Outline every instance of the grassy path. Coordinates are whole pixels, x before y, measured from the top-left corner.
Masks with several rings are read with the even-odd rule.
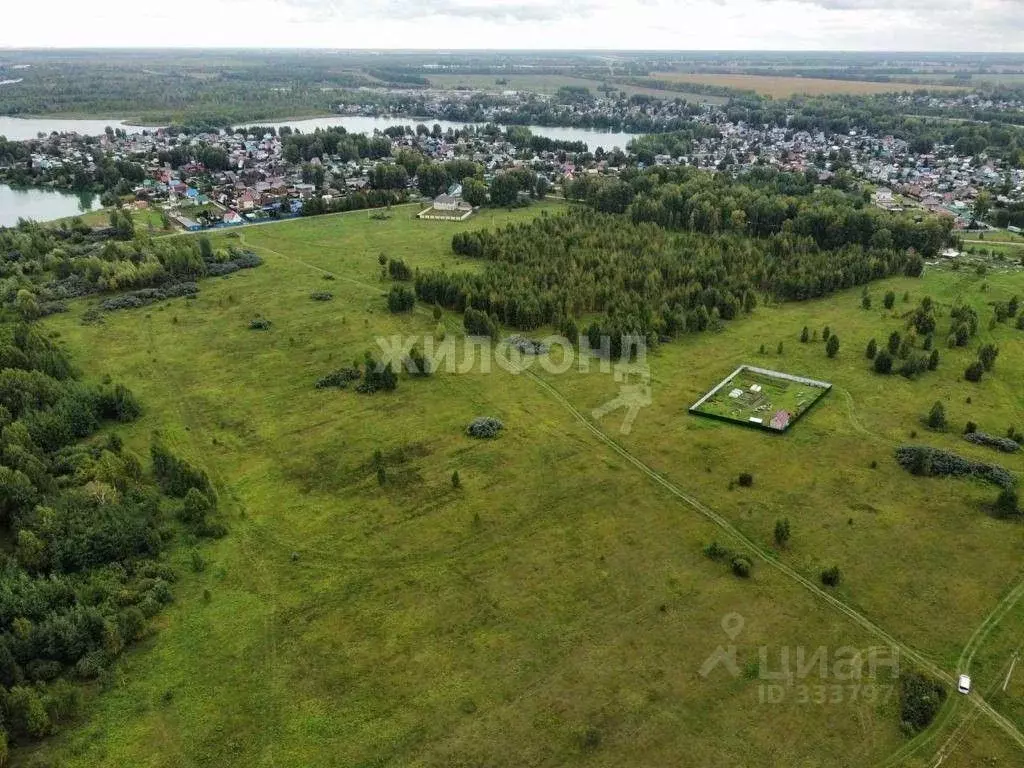
[[[897,639],[856,609],[840,600],[743,534],[726,519],[653,469],[610,436],[569,401],[558,389],[535,373],[511,363],[517,372],[528,376],[604,445],[669,493],[710,521],[763,562],[810,592],[837,611],[890,647],[898,649],[901,655],[911,660],[924,671],[951,687],[955,686],[955,677],[918,651]],[[979,693],[973,693],[968,697],[951,696],[933,725],[886,760],[885,765],[897,765],[903,760],[916,754],[933,741],[961,708],[963,701],[974,705],[972,711],[940,748],[940,755],[960,732],[983,713],[1024,750],[1024,734],[1007,718],[994,709]],[[958,660],[957,671],[966,673],[974,656],[988,635],[1024,595],[1024,580],[1001,600],[972,635]],[[242,234],[239,241],[247,247],[273,254],[323,274],[329,274],[327,270],[267,247],[247,244]],[[880,442],[886,438],[869,431],[857,420],[852,396],[847,390],[842,390],[848,405],[851,424],[860,433]],[[381,295],[387,293],[381,287],[345,276],[334,275],[337,279]],[[429,312],[424,308],[416,306],[416,312]]]
[[[623,447],[584,415],[554,387],[531,371],[523,371],[566,409],[601,442],[674,496],[697,511],[767,564],[799,584],[889,646],[898,649],[902,655],[912,660],[923,670],[950,686],[956,685],[954,677],[910,646],[898,640],[855,609],[838,599],[758,545],[739,531],[723,517],[681,489]],[[1002,619],[1024,593],[1024,582],[1020,583],[997,607],[976,631],[961,657],[972,659],[984,638]],[[1024,750],[1024,736],[1009,719],[999,713],[979,695],[972,693],[969,699],[979,712],[985,714]]]

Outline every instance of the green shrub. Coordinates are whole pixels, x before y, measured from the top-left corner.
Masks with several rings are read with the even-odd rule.
[[[953,453],[939,449],[926,446],[899,446],[895,453],[898,463],[905,469],[913,474],[923,476],[973,476],[1004,488],[1015,488],[1016,480],[1012,473],[1000,466],[966,459]]]
[[[947,693],[944,685],[915,670],[901,671],[899,680],[901,721],[908,732],[915,733],[924,730],[932,721],[942,706]]]
[[[1015,488],[1003,488],[997,497],[994,507],[996,517],[1007,518],[1019,516],[1021,512],[1019,506],[1019,497]]]
[[[1006,437],[1000,437],[983,433],[977,432],[976,428],[965,435],[965,439],[972,443],[989,447],[1007,453],[1015,453],[1021,450],[1021,446],[1016,440]]]
[[[466,431],[469,436],[480,438],[494,438],[503,428],[503,424],[499,419],[492,417],[477,417],[468,426]]]
[[[821,582],[825,585],[830,587],[834,587],[838,586],[841,580],[841,575],[839,567],[834,565],[823,570],[820,575]]]
[[[322,389],[330,387],[346,388],[351,381],[357,381],[362,377],[362,373],[360,369],[356,367],[343,367],[324,376],[318,379],[314,386],[318,389]]]
[[[894,356],[898,355],[900,349],[902,344],[902,335],[897,331],[893,331],[890,335],[887,344],[887,349],[890,355]]]
[[[876,373],[883,374],[888,374],[892,371],[893,359],[889,352],[885,350],[879,350],[874,359],[873,364],[873,368]]]
[[[840,348],[840,344],[838,336],[832,333],[827,340],[826,349],[827,356],[830,358],[834,358],[837,354]]]
[[[749,558],[742,555],[738,555],[731,560],[731,571],[737,576],[743,578],[749,578],[752,568],[752,564]]]
[[[944,408],[940,401],[936,401],[931,408],[925,422],[929,428],[933,430],[945,430],[947,423]]]
[[[738,478],[738,482],[741,487],[752,487],[754,480],[753,474],[746,472],[740,474]]]
[[[196,489],[210,499],[215,498],[210,480],[204,471],[195,467],[185,460],[171,453],[157,435],[151,443],[151,455],[154,473],[165,492],[169,495],[184,498],[191,489]]]
[[[413,270],[400,259],[391,259],[388,263],[388,269],[389,275],[393,280],[404,281],[412,280],[413,276]]]
[[[394,285],[390,290],[387,297],[387,305],[389,310],[393,313],[399,313],[411,311],[415,304],[415,294],[413,290],[403,285]]]
[[[995,361],[998,354],[998,348],[993,344],[989,343],[982,346],[979,352],[979,361],[982,365],[985,371],[991,371],[994,366]]]
[[[787,545],[791,536],[790,524],[788,519],[781,519],[776,521],[774,532],[774,539],[777,545],[781,547]]]
[[[204,523],[209,512],[212,511],[214,505],[208,497],[196,488],[192,486],[186,494],[180,513],[180,519],[184,522],[197,525],[200,525]]]
[[[721,561],[727,558],[731,555],[731,551],[726,548],[715,541],[705,546],[703,551],[705,556],[715,561]]]
[[[362,380],[356,387],[356,391],[365,394],[371,394],[378,391],[392,391],[397,388],[398,378],[393,363],[385,364],[374,359],[370,353],[366,353],[364,364]]]

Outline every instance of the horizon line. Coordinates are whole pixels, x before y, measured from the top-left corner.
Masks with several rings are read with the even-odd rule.
[[[0,55],[7,53],[64,51],[73,52],[128,51],[224,51],[255,52],[276,51],[353,53],[426,54],[449,55],[470,53],[487,54],[521,53],[526,54],[550,53],[639,54],[870,54],[984,56],[1024,56],[1024,49],[995,51],[907,49],[745,48],[709,48],[705,49],[643,48],[496,48],[451,47],[431,48],[344,47],[322,46],[301,47],[284,45],[280,46],[225,46],[213,45],[191,46],[151,46],[87,45],[77,46],[35,46],[17,47],[0,45]]]

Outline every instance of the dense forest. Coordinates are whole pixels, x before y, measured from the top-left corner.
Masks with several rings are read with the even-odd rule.
[[[83,682],[100,678],[123,649],[148,632],[148,620],[172,599],[170,586],[176,576],[161,558],[181,529],[195,536],[222,535],[224,529],[211,518],[216,499],[205,475],[155,441],[153,452],[156,484],[144,473],[142,459],[124,447],[115,430],[98,434],[105,425],[131,421],[142,412],[139,403],[124,386],[107,383],[96,386],[79,381],[69,361],[55,345],[25,323],[0,327],[0,534],[5,542],[0,560],[0,763],[6,764],[8,744],[41,738],[75,715]]]
[[[0,89],[0,115],[78,114],[121,115],[143,119],[156,125],[179,121],[208,121],[221,126],[241,121],[279,118],[328,113],[338,102],[338,91],[366,86],[388,84],[385,70],[377,69],[373,75],[360,71],[338,57],[284,51],[252,53],[185,51],[158,53],[126,50],[114,52],[58,51],[25,53],[17,59],[31,62],[31,68],[21,71],[19,87]],[[404,88],[416,87],[403,81],[397,84]]]
[[[435,270],[416,273],[415,286],[418,299],[469,314],[483,329],[499,322],[524,331],[551,324],[575,338],[579,319],[597,314],[587,333],[589,337],[639,332],[652,343],[681,333],[705,331],[754,308],[762,300],[801,300],[820,296],[894,274],[920,275],[924,256],[933,255],[949,238],[949,224],[930,217],[919,220],[887,214],[863,205],[863,198],[831,190],[814,190],[802,176],[768,173],[739,181],[690,169],[658,169],[604,182],[580,181],[566,192],[585,200],[593,210],[580,209],[497,230],[455,234],[453,252],[485,262],[484,271],[470,274]]]
[[[627,213],[635,223],[652,222],[670,229],[680,229],[709,234],[732,232],[762,238],[781,235],[811,238],[819,249],[832,250],[848,246],[879,251],[915,249],[919,257],[933,257],[948,240],[953,226],[948,218],[914,215],[895,215],[870,206],[862,193],[817,186],[814,174],[781,173],[770,169],[754,169],[736,178],[685,167],[657,167],[645,170],[627,169],[616,179],[581,176],[564,186],[567,198],[583,201],[603,213]]]

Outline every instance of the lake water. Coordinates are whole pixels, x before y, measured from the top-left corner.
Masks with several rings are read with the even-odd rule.
[[[37,134],[41,132],[48,135],[53,132],[73,132],[83,135],[99,135],[105,132],[105,127],[122,128],[129,132],[141,132],[144,127],[127,125],[123,121],[114,119],[101,120],[93,119],[26,118],[0,116],[0,136],[5,136],[8,140],[17,141],[36,138]]]
[[[39,221],[46,221],[78,215],[100,207],[98,197],[90,194],[82,196],[44,189],[14,189],[6,185],[0,184],[0,227],[16,225],[19,218],[32,219]]]
[[[73,131],[83,135],[101,135],[107,126],[124,129],[130,132],[142,131],[144,127],[127,125],[121,120],[91,120],[44,118],[21,118],[0,116],[0,136],[5,136],[10,140],[22,140],[35,138],[38,133],[65,132]],[[415,125],[421,122],[431,128],[436,123],[440,124],[443,130],[464,128],[467,124],[426,118],[394,117],[332,116],[319,118],[261,122],[257,124],[276,127],[290,126],[299,129],[304,133],[311,132],[318,128],[341,126],[353,133],[368,133],[396,125]],[[635,134],[562,127],[527,126],[534,134],[557,140],[585,142],[591,151],[600,146],[607,150],[617,147],[624,150]]]
[[[348,131],[354,133],[369,133],[397,125],[409,125],[414,127],[420,123],[432,128],[433,124],[439,124],[443,131],[461,129],[469,125],[483,127],[483,123],[462,123],[426,118],[395,117],[333,116],[329,117],[277,122],[262,122],[258,124],[276,127],[290,126],[299,129],[304,133],[311,132],[318,128],[342,126]],[[581,141],[587,144],[589,150],[593,151],[599,146],[607,150],[617,147],[624,151],[629,141],[637,135],[635,134],[566,127],[525,126],[534,134],[556,140],[571,141]]]

